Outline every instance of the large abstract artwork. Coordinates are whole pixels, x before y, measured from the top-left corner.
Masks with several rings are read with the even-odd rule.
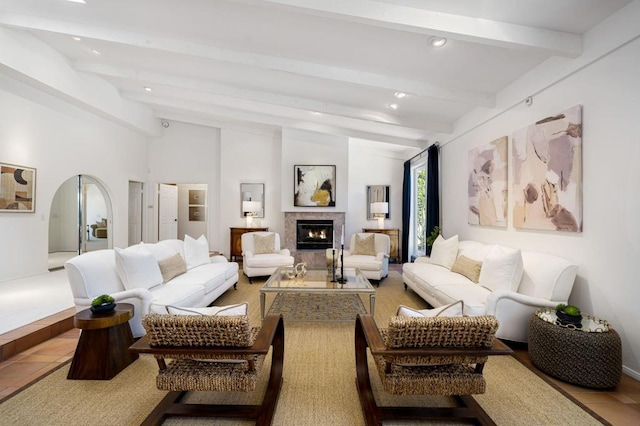
[[[296,165],[294,168],[294,206],[307,207],[335,207],[335,191],[336,169],[336,165]]]
[[[570,232],[582,232],[582,164],[581,160],[582,146],[582,108],[578,105],[559,114],[545,118],[513,134],[513,165],[514,173],[513,190],[514,198],[513,223],[516,228],[551,230]]]
[[[469,163],[468,188],[468,198],[469,206],[468,220],[469,224],[489,226],[506,227],[507,223],[508,179],[508,140],[506,136],[493,141],[484,146],[470,150],[468,158]]]
[[[0,163],[0,211],[15,212],[35,212],[35,199],[36,169],[20,166]]]

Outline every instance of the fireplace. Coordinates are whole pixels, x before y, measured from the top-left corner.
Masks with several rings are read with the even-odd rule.
[[[333,243],[334,229],[332,220],[296,220],[296,250],[319,250],[333,247]]]

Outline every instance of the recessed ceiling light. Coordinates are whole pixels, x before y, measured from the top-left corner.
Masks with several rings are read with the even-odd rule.
[[[407,95],[406,93],[402,92],[395,92],[394,95],[395,97],[400,99],[406,97]]]
[[[68,0],[66,1],[77,3],[85,4],[87,3],[83,0]]]
[[[322,114],[318,111],[312,111],[312,114],[317,115]]]
[[[389,104],[388,107],[395,110],[398,109],[398,105],[396,104]]]
[[[150,87],[146,87],[145,85],[144,90],[148,92],[152,92],[152,88]]]
[[[96,49],[92,48],[91,51],[93,53],[97,55],[99,55],[102,53]]]
[[[447,42],[447,39],[443,37],[439,37],[433,36],[427,40],[429,44],[433,47],[440,47],[444,46]]]
[[[76,41],[80,41],[83,39],[79,38],[81,37],[75,36],[71,38],[74,38],[72,39]]]

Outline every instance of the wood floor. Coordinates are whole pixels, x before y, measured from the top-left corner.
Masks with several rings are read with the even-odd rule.
[[[0,391],[0,400],[12,394],[72,358],[80,335],[80,330],[73,328],[71,319],[75,311],[72,309],[51,317],[47,320],[25,326],[0,336]],[[584,405],[613,425],[640,425],[640,383],[624,374],[620,383],[615,389],[603,391],[593,390],[568,384],[552,378],[540,373]],[[518,357],[531,365],[525,348],[514,348]]]

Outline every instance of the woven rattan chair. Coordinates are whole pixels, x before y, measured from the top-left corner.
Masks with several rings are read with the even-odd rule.
[[[367,425],[381,425],[383,420],[417,420],[458,418],[477,424],[495,424],[475,400],[470,395],[484,393],[486,385],[482,369],[489,355],[510,355],[513,351],[494,337],[499,324],[494,316],[421,318],[411,317],[391,317],[388,329],[380,330],[371,315],[357,315],[355,335],[357,385],[362,409]],[[401,407],[379,406],[376,402],[369,375],[367,346],[374,360],[384,391],[394,395],[441,395],[454,397],[457,407]]]
[[[284,346],[284,323],[281,315],[269,315],[264,319],[260,328],[250,328],[248,316],[152,315],[143,318],[143,325],[148,333],[129,348],[132,352],[153,354],[157,359],[159,370],[156,380],[158,389],[170,391],[143,423],[149,425],[161,424],[164,419],[171,416],[200,417],[220,417],[255,420],[257,425],[270,425],[273,417],[282,382]],[[248,392],[255,390],[265,357],[272,347],[270,376],[264,397],[260,405],[219,405],[188,403],[181,402],[187,391]]]

